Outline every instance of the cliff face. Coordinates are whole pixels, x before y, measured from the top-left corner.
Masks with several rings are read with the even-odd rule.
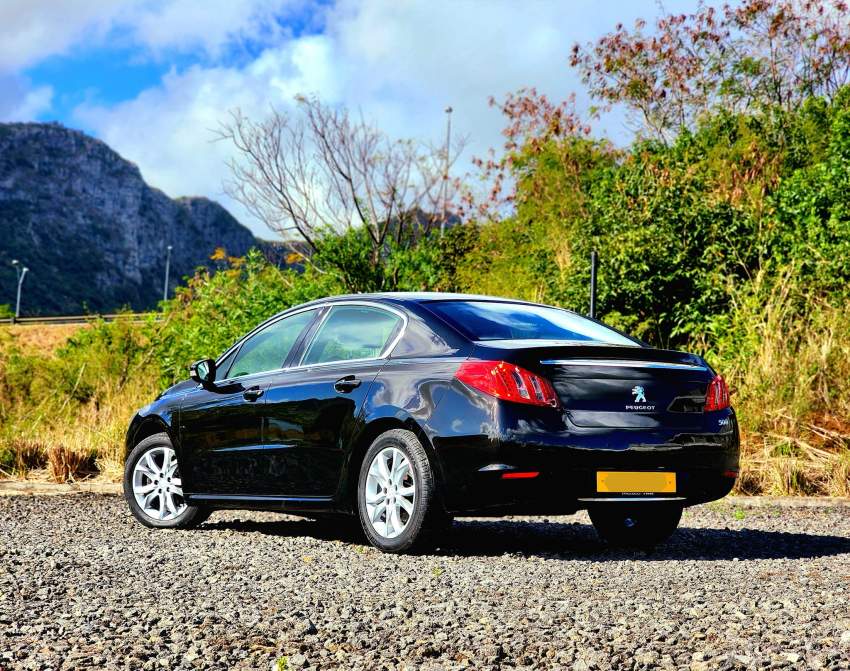
[[[151,309],[162,296],[167,244],[172,246],[170,281],[172,287],[197,266],[207,264],[215,247],[224,247],[230,255],[243,255],[258,241],[221,206],[205,198],[181,198],[173,200],[145,183],[138,169],[100,141],[56,124],[0,124],[0,304],[15,304],[15,272],[9,262],[15,257],[31,269],[25,281],[21,314],[74,314],[82,311],[109,312],[126,305],[136,310]]]

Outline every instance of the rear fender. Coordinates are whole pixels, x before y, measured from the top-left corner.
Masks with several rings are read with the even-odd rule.
[[[437,477],[438,485],[442,480],[442,471],[431,443],[422,427],[411,414],[399,408],[384,407],[368,418],[361,417],[357,433],[352,436],[351,447],[347,454],[342,477],[338,487],[337,500],[341,509],[347,512],[352,512],[356,509],[354,502],[360,470],[364,456],[375,439],[381,434],[394,429],[406,429],[415,434],[422,444]]]
[[[363,457],[374,439],[383,432],[397,428],[407,429],[416,434],[427,453],[436,477],[439,491],[443,491],[444,471],[433,447],[427,428],[428,421],[450,385],[457,368],[464,359],[453,357],[407,358],[388,361],[374,381],[361,409],[355,430],[351,436],[343,474],[338,489],[337,501],[342,506],[350,510]]]

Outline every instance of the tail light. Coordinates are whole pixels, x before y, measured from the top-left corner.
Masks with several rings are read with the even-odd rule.
[[[516,365],[502,361],[467,361],[462,364],[455,375],[458,380],[486,394],[504,400],[539,406],[559,407],[559,401],[554,389],[548,380]]]
[[[730,407],[729,396],[729,392],[725,380],[721,375],[716,375],[710,383],[707,390],[704,411],[712,411],[721,410]]]

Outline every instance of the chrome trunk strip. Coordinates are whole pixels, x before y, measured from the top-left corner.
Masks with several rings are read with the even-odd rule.
[[[550,359],[539,362],[544,365],[559,365],[609,367],[644,368],[655,369],[674,369],[697,370],[706,371],[707,367],[697,364],[675,363],[633,360],[599,359]]]

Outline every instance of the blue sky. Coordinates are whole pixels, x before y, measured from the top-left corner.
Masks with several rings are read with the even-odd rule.
[[[589,1],[377,0],[4,0],[0,5],[0,121],[57,121],[99,137],[140,167],[147,181],[172,196],[205,195],[219,200],[258,234],[269,238],[270,232],[222,192],[231,148],[213,141],[213,129],[235,108],[260,119],[272,105],[285,109],[299,92],[317,94],[327,102],[357,109],[394,136],[438,141],[444,131],[446,104],[454,107],[453,128],[470,139],[459,171],[467,169],[470,158],[500,145],[501,118],[487,103],[488,95],[501,96],[522,86],[533,86],[559,100],[576,91],[580,104],[587,104],[577,77],[566,62],[573,42],[586,42],[612,29],[619,20],[629,25],[638,17],[653,19],[659,11],[656,0]],[[595,129],[621,144],[631,137],[622,115],[614,113]],[[676,11],[690,11],[697,3],[687,0],[674,3]]]
[[[48,86],[53,90],[52,105],[38,112],[37,119],[54,119],[73,124],[73,112],[76,107],[88,101],[94,100],[101,104],[110,105],[133,98],[142,90],[156,86],[170,67],[185,68],[194,61],[191,55],[177,55],[171,63],[138,59],[133,49],[107,46],[99,49],[82,49],[77,53],[52,56],[26,70],[25,74],[33,87]]]

